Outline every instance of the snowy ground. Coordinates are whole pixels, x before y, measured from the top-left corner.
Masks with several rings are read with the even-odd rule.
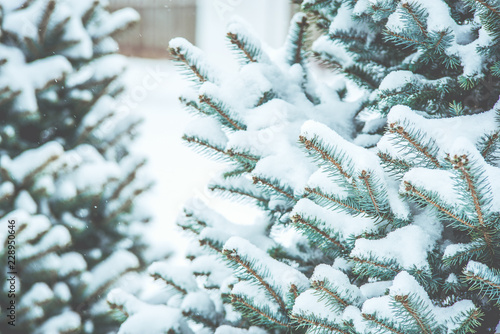
[[[148,157],[149,161],[148,171],[157,184],[151,193],[143,198],[155,217],[149,233],[155,242],[168,243],[176,251],[181,250],[176,255],[177,261],[183,258],[182,251],[189,239],[175,227],[175,220],[185,201],[191,197],[199,197],[220,211],[233,221],[245,224],[251,222],[255,212],[250,208],[215,198],[207,191],[205,186],[210,179],[223,165],[209,160],[195,153],[182,142],[183,129],[192,117],[183,109],[178,100],[179,93],[189,85],[177,72],[175,68],[168,60],[154,60],[130,58],[129,68],[124,77],[128,90],[122,97],[122,101],[129,109],[139,111],[144,117],[141,133],[133,148],[137,153]]]

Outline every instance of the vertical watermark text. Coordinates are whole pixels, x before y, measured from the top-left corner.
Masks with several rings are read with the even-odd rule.
[[[15,226],[16,222],[13,218],[8,220],[7,249],[7,271],[7,280],[8,284],[7,295],[9,302],[7,306],[7,323],[11,326],[15,326],[16,318],[16,282],[17,278],[16,259],[16,233]]]

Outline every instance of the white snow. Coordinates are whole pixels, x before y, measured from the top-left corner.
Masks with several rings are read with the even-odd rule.
[[[30,216],[26,211],[22,210],[16,210],[9,213],[5,218],[8,219],[14,219],[16,222],[16,227],[18,230],[23,226],[23,230],[18,234],[16,238],[16,242],[23,243],[31,240],[36,238],[41,235],[46,231],[50,229],[51,225],[52,225],[47,217],[43,215]]]
[[[363,295],[366,299],[383,296],[390,287],[392,285],[392,281],[379,281],[377,282],[367,283],[361,286],[360,285],[360,290]]]
[[[189,149],[181,139],[185,129],[193,119],[179,103],[178,98],[189,84],[176,70],[168,60],[154,60],[129,58],[128,69],[123,78],[128,90],[118,101],[118,106],[124,110],[137,110],[146,118],[140,129],[140,135],[132,146],[132,151],[148,157],[147,171],[156,182],[156,186],[139,200],[153,213],[153,221],[148,234],[153,243],[168,243],[176,250],[174,261],[178,263],[184,262],[184,253],[188,239],[180,235],[174,223],[178,214],[182,209],[188,199],[196,196],[232,220],[245,224],[252,222],[256,214],[256,210],[246,205],[232,203],[229,207],[228,200],[218,198],[206,189],[207,183],[223,165],[203,157]],[[147,92],[143,97],[136,93],[143,89]]]
[[[0,198],[7,198],[13,195],[14,193],[15,187],[13,183],[9,181],[5,181],[0,184]]]
[[[331,24],[329,30],[330,28],[330,33],[334,34],[339,30],[349,30],[350,28],[354,28],[358,29],[364,25],[359,22],[354,20],[352,16],[352,10],[351,6],[347,3],[343,3],[340,7],[335,18]]]
[[[359,288],[356,286],[351,284],[348,276],[344,273],[337,269],[325,264],[319,264],[315,269],[311,279],[312,282],[316,281],[321,282],[325,281],[329,283],[337,288],[337,293],[342,296],[345,295],[349,296],[349,300],[352,304],[360,306],[364,301],[364,299]]]
[[[370,254],[384,258],[389,258],[396,259],[403,268],[410,268],[413,266],[423,269],[429,268],[427,260],[427,254],[431,251],[435,241],[434,238],[430,238],[428,233],[417,225],[408,225],[391,232],[385,237],[378,240],[358,239],[355,243],[355,247],[351,253],[351,256],[364,258],[366,254]]]
[[[56,334],[75,331],[80,329],[81,323],[81,319],[79,314],[72,311],[66,310],[62,313],[57,315],[50,318],[35,330],[35,334]]]
[[[394,214],[396,218],[404,220],[408,220],[411,214],[409,205],[407,201],[399,194],[397,181],[386,175],[386,182],[388,183],[387,192],[387,196],[390,204],[391,210]]]
[[[438,308],[436,306],[435,311],[436,317],[438,322],[445,323],[449,330],[451,332],[456,329],[460,326],[460,321],[456,321],[457,317],[459,320],[461,315],[461,320],[465,318],[462,313],[477,309],[473,302],[470,300],[461,300],[452,305],[448,307]]]
[[[393,283],[390,289],[391,295],[404,295],[410,293],[414,293],[422,299],[424,303],[430,305],[431,302],[425,291],[423,287],[419,285],[415,278],[405,271],[403,271],[394,278]]]
[[[300,197],[303,193],[309,177],[315,169],[314,165],[310,161],[305,159],[302,150],[290,147],[287,150],[280,154],[273,155],[260,159],[255,168],[252,174],[265,179],[276,180],[280,180],[280,184],[289,185],[294,192],[295,197]]]
[[[342,257],[337,257],[334,261],[332,267],[346,273],[352,270],[353,266],[354,266],[352,262],[350,262]]]
[[[126,272],[131,269],[137,268],[139,265],[139,261],[135,255],[125,250],[117,250],[108,257],[95,266],[85,280],[86,288],[83,294],[86,297],[90,297],[105,285],[124,274]]]
[[[340,233],[341,238],[346,242],[351,238],[356,237],[365,232],[370,233],[376,232],[378,228],[374,222],[373,219],[361,217],[354,217],[348,214],[338,211],[325,209],[308,199],[301,199],[295,206],[291,215],[298,214],[304,217],[313,217],[319,219],[318,223],[328,228]]]
[[[135,314],[128,318],[126,322],[122,324],[117,334],[140,334],[144,333],[144,324],[148,323],[148,330],[152,333],[166,333],[171,330],[187,334],[191,334],[193,333],[188,326],[179,310],[162,305],[158,305],[144,308],[144,312]]]
[[[180,310],[163,305],[149,305],[139,300],[135,297],[120,289],[114,289],[109,293],[107,298],[109,302],[122,308],[129,316],[127,320],[121,325],[118,334],[140,334],[144,333],[145,323],[149,333],[166,333],[170,331],[178,332],[188,334],[193,334],[183,317]]]
[[[215,284],[219,286],[222,286],[224,280],[229,276],[231,276],[232,272],[220,258],[218,254],[216,255],[203,255],[199,256],[192,261],[192,269],[194,273],[198,273],[209,274],[206,284],[208,285]]]
[[[2,1],[2,6],[6,12],[9,12],[18,8],[24,3],[24,0],[12,0],[8,1]]]
[[[140,16],[134,9],[130,8],[122,8],[124,9],[116,10],[108,15],[107,15],[106,19],[100,20],[97,22],[93,21],[92,24],[87,27],[89,34],[94,38],[100,38],[111,35],[116,31],[125,28],[129,24],[140,20]]]
[[[401,87],[409,83],[413,80],[421,80],[425,78],[421,75],[414,74],[413,72],[404,70],[400,70],[398,71],[394,71],[389,73],[382,81],[379,86],[379,90],[393,90]]]
[[[187,125],[184,131],[186,136],[195,136],[202,139],[206,140],[217,147],[222,147],[223,149],[226,145],[228,140],[226,134],[221,130],[219,123],[215,119],[211,118],[196,118]]]
[[[321,139],[326,145],[334,145],[341,152],[349,152],[347,161],[344,165],[344,170],[346,165],[356,170],[360,171],[364,169],[368,171],[372,171],[383,180],[383,171],[378,162],[377,156],[372,152],[356,145],[343,138],[337,133],[323,124],[311,120],[304,123],[301,130],[301,135],[302,135],[311,140],[316,137]],[[348,174],[351,171],[347,170]]]
[[[488,205],[484,205],[482,209],[485,211],[496,212],[500,212],[500,168],[491,165],[486,163],[479,152],[471,142],[464,137],[458,137],[453,143],[453,145],[450,149],[449,153],[451,157],[457,156],[466,155],[469,160],[473,161],[472,166],[479,166],[485,173],[478,178],[483,179],[489,185],[483,189],[476,189],[482,196],[493,199]]]
[[[240,17],[251,26],[251,31],[262,40],[265,50],[268,45],[272,47],[277,47],[281,46],[286,36],[289,21],[291,17],[290,4],[288,0],[258,0],[248,1],[240,0],[218,1],[213,1],[197,0],[197,13],[196,40],[200,48],[206,52],[209,60],[214,63],[221,66],[232,69],[236,68],[236,63],[233,56],[227,47],[226,28],[235,16]]]
[[[487,265],[476,261],[470,260],[467,265],[464,271],[464,272],[468,272],[482,277],[485,274],[492,271],[491,270]],[[487,277],[489,278],[489,279],[493,284],[500,285],[500,277],[498,276],[492,275]]]
[[[236,235],[245,238],[257,246],[261,249],[266,250],[275,245],[273,241],[263,233],[267,227],[267,222],[265,218],[258,216],[255,223],[242,225],[232,222],[200,200],[192,199],[185,203],[184,213],[180,213],[176,224],[183,226],[192,224],[194,219],[202,219],[207,225],[200,235],[200,238],[213,238],[213,240],[217,240],[225,242],[229,236]]]
[[[261,328],[252,326],[248,329],[244,329],[233,327],[226,325],[222,325],[224,326],[219,326],[216,330],[214,334],[267,334],[268,332]]]
[[[2,44],[0,47],[0,55],[9,61],[0,69],[1,76],[0,83],[0,87],[9,87],[9,90],[20,93],[14,98],[13,110],[33,119],[37,119],[41,116],[38,113],[38,106],[35,93],[46,85],[53,81],[61,80],[64,75],[72,71],[71,63],[64,57],[60,55],[48,57],[33,61],[29,63],[25,63],[25,57],[19,49],[7,46]]]
[[[332,179],[333,174],[324,168],[318,168],[310,177],[307,184],[311,189],[319,188],[323,193],[328,194],[335,195],[335,197],[341,199],[345,199],[349,196],[349,192],[347,188],[340,182],[334,182],[339,179]]]
[[[68,212],[64,212],[61,216],[61,220],[63,224],[67,226],[70,230],[82,231],[88,227],[86,226],[88,226],[86,222],[75,217],[70,213]]]
[[[80,18],[73,15],[68,22],[67,26],[65,30],[62,38],[64,41],[73,40],[77,40],[78,43],[67,48],[61,52],[70,59],[90,59],[93,54],[93,49],[92,40],[85,29],[82,22]],[[85,1],[80,1],[80,3],[85,3]],[[72,12],[76,14],[76,9]],[[71,4],[74,5],[75,1]]]
[[[343,47],[339,46],[338,44],[334,42],[327,36],[321,36],[313,42],[312,49],[316,52],[323,54],[333,55],[335,58],[335,60],[344,66],[348,66],[353,64],[352,58]]]
[[[148,273],[151,275],[157,275],[167,281],[173,282],[178,286],[187,291],[197,291],[197,284],[192,274],[191,270],[185,267],[178,267],[166,262],[155,262],[148,267]]]
[[[457,139],[463,137],[467,139],[472,143],[477,143],[483,134],[488,133],[493,133],[496,129],[496,124],[494,120],[495,114],[495,107],[488,111],[478,114],[444,118],[436,119],[431,119],[420,116],[418,111],[413,111],[407,106],[398,105],[393,107],[388,115],[388,124],[395,123],[403,123],[407,122],[412,124],[426,133],[435,140],[437,145],[442,149],[442,154],[437,158],[442,158],[444,153],[448,153],[454,145]]]
[[[87,65],[91,69],[94,80],[99,81],[103,80],[107,78],[111,78],[122,73],[125,69],[127,65],[127,59],[123,56],[116,54],[112,54],[98,58]]]
[[[187,294],[183,300],[180,308],[184,312],[192,313],[196,315],[200,315],[214,322],[216,321],[216,315],[217,315],[214,304],[210,297],[207,293],[202,291]]]
[[[47,302],[53,298],[54,296],[53,292],[47,284],[43,282],[38,282],[33,284],[31,288],[27,291],[23,293],[19,306],[22,308],[28,308],[33,305],[40,305]]]
[[[44,1],[37,1],[30,6],[26,8],[21,10],[13,11],[7,15],[2,23],[2,28],[11,33],[20,37],[20,39],[28,38],[32,40],[39,40],[37,35],[38,29],[36,24],[40,19],[44,10],[45,5]],[[18,28],[22,27],[22,29]]]
[[[38,148],[25,151],[15,158],[16,159],[10,160],[6,155],[2,156],[2,168],[6,168],[14,181],[19,183],[23,183],[26,177],[30,176],[33,172],[38,171],[48,163],[60,157],[64,151],[63,147],[58,143],[52,141],[43,145]]]
[[[108,95],[104,95],[94,104],[90,110],[84,117],[82,121],[81,125],[78,130],[78,134],[80,137],[91,129],[98,126],[98,124],[103,122],[109,116],[110,112],[114,106],[114,99]]]
[[[54,285],[53,290],[54,296],[63,302],[67,302],[71,300],[71,293],[69,288],[67,284],[63,282],[59,282]]]
[[[17,197],[15,201],[14,205],[16,209],[22,209],[31,214],[35,214],[37,211],[37,205],[36,203],[30,195],[28,191],[24,190],[22,190]]]
[[[321,300],[319,298],[316,294],[314,290],[310,289],[298,295],[293,308],[292,314],[301,315],[313,315],[316,317],[335,323],[341,321],[341,314],[331,311],[331,308],[326,305],[325,299]]]
[[[199,73],[202,77],[195,76],[198,84],[202,84],[208,79],[212,83],[217,84],[220,80],[220,73],[213,68],[213,65],[208,62],[207,61],[205,53],[202,50],[195,46],[185,39],[181,37],[177,37],[169,41],[169,48],[174,50],[187,59],[191,59],[192,62],[196,63]]]
[[[449,329],[453,329],[455,325],[453,325],[453,319],[461,313],[475,308],[474,304],[469,300],[464,300],[457,302],[451,306],[447,307],[438,307],[433,305],[430,299],[425,291],[410,274],[404,271],[396,276],[392,283],[389,294],[384,296],[368,299],[364,304],[362,308],[362,313],[375,314],[382,318],[390,318],[396,316],[397,311],[392,305],[392,299],[397,295],[411,295],[419,298],[422,307],[426,307],[431,313],[435,315],[435,319],[439,325],[445,325]]]
[[[31,258],[44,253],[50,250],[62,249],[67,246],[71,243],[71,236],[68,230],[63,226],[59,225],[55,225],[45,234],[43,236],[39,242],[35,244],[26,244],[18,250],[18,256],[20,260]],[[40,216],[42,217],[48,220],[45,216]]]
[[[445,282],[450,283],[456,284],[459,283],[459,280],[457,276],[453,273],[451,273],[448,277]]]
[[[120,174],[120,170],[117,164],[105,161],[91,163],[87,162],[81,165],[71,173],[66,174],[59,179],[56,185],[57,193],[56,198],[60,200],[67,200],[72,198],[77,195],[96,194],[102,191],[105,185],[109,184],[110,181],[117,180]],[[93,178],[85,177],[92,174]]]
[[[470,33],[473,26],[474,22],[463,24],[456,23],[451,16],[449,7],[444,1],[426,0],[418,0],[413,3],[419,5],[426,10],[427,15],[428,13],[426,32],[439,32],[448,30],[454,37],[445,52],[450,56],[458,56],[464,68],[463,73],[466,76],[480,75],[484,60],[478,49],[491,44],[491,37],[482,26],[478,33],[479,37],[473,40]],[[405,24],[403,14],[406,10],[402,8],[402,4],[399,4],[395,12],[388,17],[387,28],[397,33],[403,31]]]
[[[264,251],[251,244],[249,241],[240,237],[233,236],[228,240],[224,246],[224,249],[229,250],[235,250],[237,255],[244,259],[251,262],[252,261],[258,260],[258,274],[272,286],[279,287],[277,292],[285,302],[288,300],[288,296],[292,283],[297,287],[298,291],[302,291],[309,287],[309,282],[305,275],[293,268],[272,258]]]

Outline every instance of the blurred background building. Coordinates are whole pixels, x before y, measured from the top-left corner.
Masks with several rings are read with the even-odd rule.
[[[110,0],[111,10],[119,9],[125,7],[131,7],[138,11],[142,18],[139,24],[117,38],[121,48],[121,53],[130,56],[152,58],[164,58],[169,56],[166,51],[169,39],[180,36],[187,39],[211,54],[216,51],[219,57],[225,53],[224,35],[226,23],[235,15],[241,17],[249,23],[266,43],[273,47],[278,47],[282,44],[286,34],[288,23],[294,10],[290,0]]]
[[[152,58],[162,58],[166,57],[166,50],[170,39],[177,36],[182,36],[192,41],[195,39],[197,6],[196,5],[196,0],[110,0],[111,9],[114,10],[126,7],[131,7],[138,11],[141,17],[141,22],[128,31],[116,37],[120,45],[121,53],[130,56]]]

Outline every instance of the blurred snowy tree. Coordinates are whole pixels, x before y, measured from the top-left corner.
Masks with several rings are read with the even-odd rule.
[[[117,330],[117,320],[110,316],[110,310],[103,296],[127,273],[142,267],[146,264],[143,254],[145,247],[142,234],[149,215],[135,205],[137,197],[151,186],[151,181],[141,174],[144,158],[130,155],[127,149],[141,120],[132,114],[120,114],[115,98],[124,89],[119,78],[125,67],[125,58],[114,53],[119,49],[112,36],[140,19],[134,10],[126,9],[109,13],[106,0],[1,0],[0,73],[0,202],[2,257],[2,293],[0,297],[3,318],[0,324],[0,333],[108,333]],[[5,313],[12,300],[15,301],[15,327],[9,324]],[[15,221],[16,242],[8,247],[8,221]],[[14,272],[15,296],[8,296],[10,272]],[[8,252],[12,252],[15,245],[15,262],[6,263]]]
[[[226,74],[211,67],[200,50],[181,38],[170,41],[171,52],[194,85],[195,92],[180,97],[186,108],[199,116],[186,131],[184,139],[202,153],[228,163],[228,168],[208,186],[211,191],[258,206],[263,212],[250,227],[232,223],[197,200],[188,204],[177,223],[197,240],[188,256],[191,262],[187,268],[175,268],[167,262],[155,262],[149,269],[151,276],[163,280],[175,292],[164,305],[147,305],[118,289],[109,293],[108,302],[128,315],[119,333],[141,333],[146,327],[150,333],[397,333],[401,334],[494,333],[500,318],[500,171],[499,167],[500,94],[500,3],[495,0],[362,0],[299,0],[303,12],[294,16],[285,46],[279,50],[268,50],[237,20],[229,25],[228,40],[243,64],[237,73]],[[311,21],[322,34],[312,45],[306,39]],[[153,321],[152,312],[164,312],[170,315]]]

